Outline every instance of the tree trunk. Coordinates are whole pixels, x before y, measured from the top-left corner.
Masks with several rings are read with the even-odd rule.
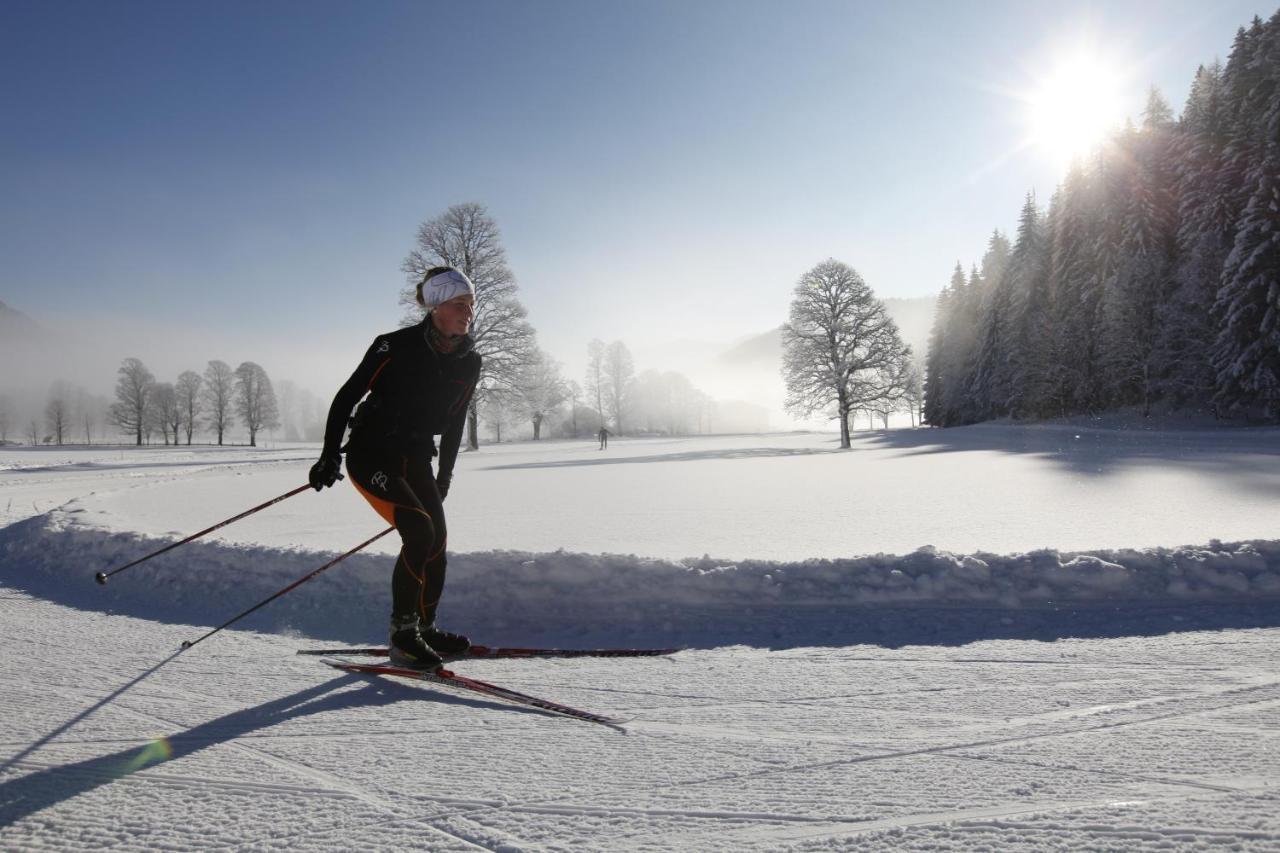
[[[1151,392],[1150,369],[1149,364],[1143,363],[1143,418],[1150,417],[1151,405]]]
[[[469,406],[468,417],[468,436],[467,438],[468,448],[473,451],[478,450],[478,415],[474,397]]]

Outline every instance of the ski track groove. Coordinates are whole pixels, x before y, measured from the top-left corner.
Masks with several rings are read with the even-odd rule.
[[[856,820],[847,822],[827,821],[825,826],[795,826],[771,828],[754,827],[737,830],[722,830],[700,834],[710,841],[722,842],[726,839],[741,837],[743,842],[757,845],[761,842],[783,843],[828,838],[845,838],[879,832],[947,825],[963,830],[1003,826],[1043,830],[1049,828],[1034,825],[1000,821],[999,818],[1111,807],[1118,804],[1114,798],[1091,800],[1062,800],[1033,804],[994,806],[939,812],[928,812],[867,820]],[[1196,797],[1198,793],[1188,792],[1181,795],[1147,796],[1138,802],[1175,802]],[[1268,839],[1275,837],[1270,833],[1261,833],[1261,838]],[[641,841],[653,834],[633,838]],[[1069,832],[1080,827],[1064,827]],[[1115,828],[1100,824],[1107,831]],[[1224,830],[1221,835],[1235,835]]]
[[[1065,767],[1050,763],[993,756],[957,754],[952,755],[943,753],[938,757],[950,760],[961,760],[1030,767],[1068,772],[1082,772],[1104,777],[1110,776],[1118,780],[1128,779],[1170,786],[1195,788],[1199,790],[1222,794],[1233,794],[1246,793],[1250,789],[1223,785],[1216,785],[1203,782],[1165,778],[1114,770],[1102,770]]]
[[[917,694],[939,693],[972,689],[968,686],[944,687],[818,695],[781,699],[748,698],[725,701],[715,701],[719,697],[600,687],[559,685],[568,689],[611,694],[644,696],[677,700],[683,699],[705,701],[709,703],[697,707],[706,708],[726,708],[754,704],[776,705],[781,704],[816,705],[831,701]],[[1243,680],[1262,678],[1267,676],[1254,671],[1213,667],[1205,670],[1233,675]],[[624,708],[620,713],[640,713],[685,708],[680,705],[647,705]],[[504,679],[504,683],[509,683],[521,689],[534,690],[549,686],[543,683]],[[1099,711],[1123,706],[1118,704],[1095,706]],[[1130,666],[1105,667],[1111,669],[1126,669]],[[1190,667],[1171,667],[1171,669],[1187,669]],[[1096,680],[1082,682],[1069,682],[1089,684]],[[1188,697],[1166,697],[1173,700]],[[1138,702],[1162,701],[1147,699]],[[1070,712],[1047,712],[1053,714]]]
[[[353,835],[358,838],[362,830],[376,828],[380,829],[420,827],[426,830],[436,831],[464,844],[493,853],[497,853],[504,848],[488,846],[474,838],[468,838],[435,825],[430,817],[404,817],[381,821],[368,821],[313,831],[303,830],[269,839],[274,842],[295,838],[320,839],[340,833],[345,837]],[[500,833],[512,839],[509,843],[514,844],[521,850],[533,849],[528,844],[507,833]],[[476,825],[487,831],[488,827]]]
[[[1027,829],[1042,832],[1072,833],[1082,832],[1095,837],[1112,837],[1128,840],[1136,837],[1152,841],[1169,841],[1171,836],[1197,836],[1212,839],[1243,838],[1256,840],[1273,841],[1279,837],[1277,833],[1260,830],[1238,829],[1213,829],[1201,827],[1160,827],[1138,826],[1115,826],[1103,824],[1089,824],[1069,827],[1036,825],[1009,821],[976,821],[967,823],[959,828],[966,831],[973,831],[980,828],[1013,829]]]
[[[154,783],[184,787],[206,787],[232,791],[315,795],[327,799],[348,799],[366,802],[354,792],[335,789],[285,783],[255,782],[232,779],[223,779],[161,772],[153,769],[161,765],[154,765],[136,772],[146,772],[136,780],[127,777],[120,777],[116,771],[78,770],[63,771],[90,778],[101,778],[117,782]],[[52,770],[67,767],[63,762],[38,761],[33,759],[21,759],[11,766],[35,771]]]
[[[566,686],[567,689],[618,695],[648,696],[654,698],[678,700],[683,699],[704,701],[708,703],[697,707],[710,708],[727,708],[754,704],[773,705],[816,705],[831,701],[927,693],[937,693],[970,689],[969,687],[954,687],[920,688],[907,690],[864,692],[841,694],[805,696],[790,698],[748,698],[724,701],[712,696],[689,695],[600,687]],[[627,709],[644,712],[685,708],[681,705],[648,705]]]
[[[871,755],[771,768],[753,772],[729,774],[675,784],[667,787],[687,787],[718,782],[725,782],[800,771],[894,759],[916,755],[933,755],[960,750],[1031,742],[1075,735],[1084,733],[1151,724],[1227,709],[1277,701],[1269,698],[1230,703],[1223,706],[1185,711],[1176,711],[1136,720],[1121,721],[1073,728],[1065,731],[1049,732],[952,744],[876,753]],[[1235,693],[1245,693],[1256,690],[1275,688],[1280,682],[1273,682],[1267,684],[1238,688],[1206,696],[1182,697],[1176,701],[1213,698],[1218,698]],[[1094,772],[1086,767],[1081,769]]]
[[[942,658],[920,657],[884,658],[875,656],[859,657],[838,656],[835,662],[868,662],[896,664],[901,663],[924,663],[950,665],[989,664],[1038,665],[1051,666],[1088,666],[1091,670],[1104,669],[1122,670],[1127,669],[1163,669],[1219,672],[1224,671],[1233,671],[1231,667],[1200,664],[1182,664],[1174,662],[1154,661],[1149,662],[1052,660],[1003,658]]]

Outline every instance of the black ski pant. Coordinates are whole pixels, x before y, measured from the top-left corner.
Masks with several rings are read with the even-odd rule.
[[[417,613],[424,628],[433,624],[445,581],[447,529],[442,504],[432,468],[433,447],[425,445],[405,451],[360,447],[353,444],[347,451],[346,464],[352,483],[380,515],[395,527],[403,543],[392,574],[392,618],[402,617]]]

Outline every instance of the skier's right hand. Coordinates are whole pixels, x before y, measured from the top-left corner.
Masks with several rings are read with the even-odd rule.
[[[341,458],[339,454],[324,454],[311,468],[309,474],[309,483],[318,492],[324,487],[333,486],[338,480],[345,479],[340,472]]]

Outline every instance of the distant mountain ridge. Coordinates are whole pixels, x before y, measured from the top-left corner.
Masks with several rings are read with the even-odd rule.
[[[0,339],[10,342],[30,341],[47,334],[46,330],[30,317],[0,301]]]

